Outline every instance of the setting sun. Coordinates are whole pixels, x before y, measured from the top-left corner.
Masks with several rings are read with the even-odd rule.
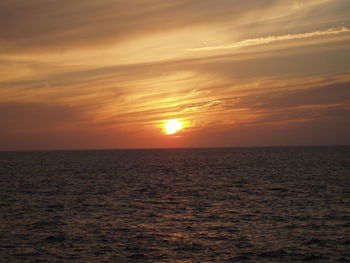
[[[183,123],[178,119],[174,119],[170,120],[167,120],[165,124],[164,123],[165,133],[169,135],[174,134],[183,129]]]

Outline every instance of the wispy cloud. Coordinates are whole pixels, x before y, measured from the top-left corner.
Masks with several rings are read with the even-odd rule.
[[[350,29],[346,27],[339,28],[333,28],[325,30],[320,30],[311,32],[295,34],[290,34],[274,36],[270,36],[258,38],[248,39],[240,41],[235,42],[231,44],[223,45],[211,46],[195,48],[189,48],[185,50],[189,51],[207,51],[227,49],[232,49],[245,47],[257,45],[267,44],[279,41],[303,39],[311,38],[321,36],[326,36],[335,35],[343,33],[350,33]]]
[[[92,0],[86,0],[83,5],[67,0],[56,1],[26,0],[0,1],[0,15],[1,19],[0,28],[0,54],[11,53],[26,53],[35,52],[68,50],[73,48],[90,47],[94,45],[105,45],[118,43],[143,36],[196,25],[206,25],[220,21],[224,21],[229,17],[238,17],[253,10],[259,11],[273,7],[279,1],[269,0],[259,2],[253,1],[247,1],[243,3],[239,0],[218,0],[214,2],[199,0],[181,0],[175,1],[153,0],[144,1],[130,0],[108,0],[104,1]]]
[[[293,138],[295,131],[300,131],[300,138],[305,138],[329,127],[325,142],[349,142],[349,84],[350,21],[347,14],[350,9],[350,0],[266,0],[262,1],[220,0],[146,0],[85,0],[83,4],[68,0],[54,1],[32,0],[1,0],[0,7],[0,149],[95,148],[126,147],[169,147],[168,137],[162,137],[160,126],[166,119],[180,118],[192,124],[181,134],[187,141],[183,146],[233,145],[266,143],[266,138],[270,136],[270,144],[299,144],[302,140],[285,141],[284,132]],[[298,130],[285,126],[306,124],[311,122],[308,135],[301,125]],[[280,141],[274,141],[280,135]]]

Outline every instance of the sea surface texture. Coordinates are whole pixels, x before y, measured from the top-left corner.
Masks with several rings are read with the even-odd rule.
[[[350,262],[350,146],[336,147],[297,147],[263,148],[141,150],[21,152],[0,152],[0,262],[9,262],[211,262]]]

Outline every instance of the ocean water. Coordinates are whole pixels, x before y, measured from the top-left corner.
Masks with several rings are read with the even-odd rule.
[[[231,148],[220,149],[122,150],[90,151],[12,152],[0,152],[0,262],[215,262],[350,262],[350,146],[334,147]]]

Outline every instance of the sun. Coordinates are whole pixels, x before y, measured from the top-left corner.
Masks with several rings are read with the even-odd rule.
[[[167,120],[164,125],[164,129],[166,134],[171,135],[176,133],[182,130],[183,128],[183,123],[178,119],[170,119],[172,120]]]

